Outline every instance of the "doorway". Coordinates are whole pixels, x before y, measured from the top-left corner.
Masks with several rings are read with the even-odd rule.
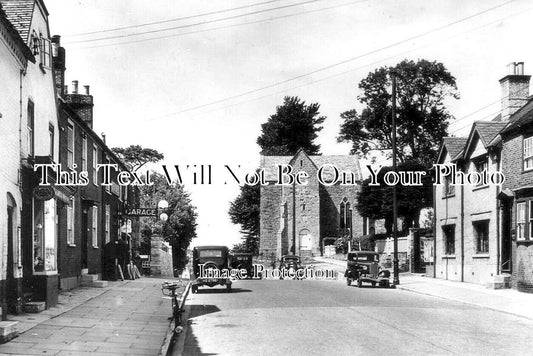
[[[504,273],[512,273],[512,239],[511,235],[512,213],[512,201],[502,201],[501,218],[501,272]]]

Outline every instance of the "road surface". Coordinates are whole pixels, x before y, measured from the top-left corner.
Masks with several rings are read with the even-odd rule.
[[[478,307],[395,289],[388,289],[347,287],[342,281],[292,280],[245,280],[234,282],[232,294],[220,287],[210,288],[202,286],[198,294],[191,294],[189,305],[188,325],[183,355],[524,355],[533,353],[533,321],[531,320]]]

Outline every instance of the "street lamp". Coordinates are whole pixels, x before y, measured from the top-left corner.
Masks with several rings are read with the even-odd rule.
[[[158,208],[159,210],[163,210],[167,209],[169,205],[167,201],[165,200],[160,200],[158,203]],[[159,219],[164,222],[168,220],[168,214],[164,212],[161,212],[159,215]]]

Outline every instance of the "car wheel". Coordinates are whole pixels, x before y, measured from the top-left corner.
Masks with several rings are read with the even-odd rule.
[[[358,288],[362,288],[362,279],[360,278],[358,278],[357,284]]]
[[[351,279],[347,278],[346,281],[347,286],[351,286]]]
[[[194,285],[192,287],[192,293],[195,294],[198,292],[198,286]]]
[[[372,282],[372,287],[375,287],[376,286],[376,282]]]

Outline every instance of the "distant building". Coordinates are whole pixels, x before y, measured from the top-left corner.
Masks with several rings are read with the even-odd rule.
[[[293,156],[261,156],[260,169],[265,171],[265,178],[270,184],[261,186],[260,219],[260,253],[266,256],[274,256],[279,257],[286,254],[296,254],[302,256],[322,255],[324,245],[331,244],[340,237],[349,237],[351,228],[353,237],[357,237],[368,233],[368,228],[366,222],[355,210],[356,199],[362,178],[359,162],[356,156],[349,155],[341,156],[309,156],[302,149]],[[275,185],[278,178],[278,169],[279,165],[290,165],[294,171],[305,171],[309,176],[307,185]],[[342,185],[338,182],[330,186],[318,183],[317,173],[320,168],[327,165],[335,166],[340,172],[350,173],[348,181],[352,184]],[[324,169],[324,179],[328,182],[332,180],[334,173],[331,166]]]

